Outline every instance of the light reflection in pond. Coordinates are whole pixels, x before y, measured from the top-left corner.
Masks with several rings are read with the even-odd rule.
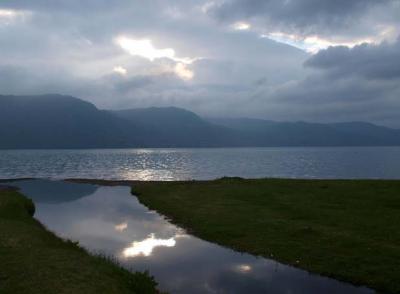
[[[115,225],[115,227],[114,227],[116,231],[122,232],[127,229],[128,226],[127,222],[125,222]]]
[[[244,273],[251,271],[252,269],[250,265],[242,264],[243,265],[239,265],[237,266],[238,270]]]
[[[146,256],[150,256],[155,248],[158,247],[173,247],[177,244],[174,238],[164,239],[156,239],[154,233],[150,234],[148,238],[147,238],[142,241],[134,241],[131,246],[124,249],[123,252],[123,256],[127,258],[135,257],[141,255]]]
[[[129,187],[107,187],[40,180],[15,182],[10,184],[20,187],[23,193],[34,200],[36,205],[35,217],[57,235],[77,241],[90,251],[116,257],[122,265],[131,270],[149,270],[160,285],[161,289],[172,294],[237,293],[311,294],[315,293],[334,294],[344,294],[349,293],[362,294],[375,292],[363,287],[357,287],[313,274],[266,259],[240,253],[202,240],[188,234],[180,228],[170,223],[158,214],[150,211],[138,202],[137,198],[131,195]]]

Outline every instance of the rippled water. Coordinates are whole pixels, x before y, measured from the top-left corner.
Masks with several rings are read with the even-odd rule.
[[[118,149],[96,150],[22,150],[0,151],[0,178],[40,177],[63,178],[92,178],[146,180],[175,180],[198,179],[211,179],[224,176],[237,176],[249,178],[258,177],[317,178],[385,178],[400,179],[400,147],[336,147],[334,148],[232,148],[198,149]]]
[[[128,269],[137,270],[149,270],[160,284],[161,289],[177,294],[238,293],[255,294],[259,293],[328,294],[348,294],[375,293],[371,290],[363,287],[357,287],[313,274],[266,259],[240,253],[202,240],[188,234],[182,229],[170,223],[154,211],[150,211],[138,202],[137,198],[131,195],[129,187],[110,187],[41,180],[29,180],[10,183],[21,188],[22,192],[34,200],[36,207],[35,217],[57,235],[77,241],[83,246],[93,252],[100,252],[114,256]]]

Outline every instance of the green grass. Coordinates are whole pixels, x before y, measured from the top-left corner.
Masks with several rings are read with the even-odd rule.
[[[400,293],[400,181],[314,180],[287,180],[273,179],[245,180],[237,178],[225,178],[216,181],[164,182],[138,182],[133,184],[133,191],[143,204],[165,215],[175,223],[187,228],[190,232],[204,239],[242,251],[275,259],[313,272],[358,284],[366,285],[381,291],[391,293]]]
[[[108,258],[90,255],[83,249],[73,242],[61,240],[47,230],[38,222],[32,218],[34,211],[34,206],[32,202],[15,191],[7,190],[0,190],[0,293],[32,293],[49,294],[80,293],[84,294],[119,293],[158,293],[156,289],[156,282],[146,273],[132,273],[120,267]]]

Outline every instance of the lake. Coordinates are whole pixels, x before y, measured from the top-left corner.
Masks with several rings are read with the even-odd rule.
[[[111,187],[44,180],[27,180],[9,183],[18,186],[23,194],[33,199],[36,207],[35,217],[49,229],[62,237],[77,241],[89,251],[115,257],[127,269],[135,271],[149,270],[150,274],[154,275],[162,290],[177,294],[237,293],[312,294],[367,294],[375,292],[365,287],[358,287],[314,274],[289,266],[284,265],[273,260],[240,253],[195,237],[169,222],[155,211],[151,211],[138,202],[137,198],[130,193],[130,187],[124,186]]]
[[[169,180],[212,179],[225,176],[236,176],[248,178],[274,177],[295,178],[373,178],[400,179],[400,147],[294,147],[286,148],[215,148],[193,149],[115,149],[93,150],[4,150],[0,151],[0,179],[28,177],[43,178],[83,178],[137,180]]]

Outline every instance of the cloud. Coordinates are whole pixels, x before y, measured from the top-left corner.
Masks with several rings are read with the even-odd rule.
[[[2,9],[0,6],[0,28],[6,26],[8,26],[16,22],[23,22],[27,20],[31,15],[32,14],[30,11],[11,9]]]
[[[225,20],[229,21],[240,18],[248,19],[257,18],[264,18],[265,22],[270,23],[275,27],[279,26],[310,33],[315,33],[322,30],[327,30],[331,31],[343,27],[348,27],[360,20],[355,17],[365,15],[373,8],[381,6],[390,5],[398,1],[396,0],[351,0],[353,1],[341,0],[334,1],[328,0],[288,0],[284,1],[278,0],[228,0],[212,7],[210,11],[213,15],[221,20]]]
[[[169,48],[159,49],[154,46],[151,40],[145,39],[138,40],[122,36],[120,36],[115,39],[116,44],[133,56],[137,56],[145,58],[152,62],[157,61],[161,59],[167,59],[175,63],[173,66],[161,64],[160,72],[166,72],[175,73],[179,77],[184,80],[191,80],[194,76],[194,72],[187,67],[199,58],[177,57],[174,48]]]
[[[17,67],[29,76],[34,73],[45,76],[50,73],[51,86],[34,77],[16,81],[22,88],[31,89],[32,93],[52,91],[59,85],[59,92],[82,95],[101,107],[114,107],[124,101],[127,107],[146,100],[131,91],[121,91],[120,83],[116,79],[101,87],[103,92],[91,89],[113,70],[134,85],[140,80],[153,81],[145,86],[158,84],[155,80],[166,87],[163,92],[154,87],[147,88],[148,100],[156,105],[165,104],[176,88],[180,89],[182,80],[191,81],[194,93],[198,93],[197,84],[218,84],[217,80],[224,84],[246,83],[273,74],[270,80],[292,78],[294,74],[300,75],[301,67],[306,55],[299,51],[272,41],[259,39],[257,35],[240,36],[224,27],[215,26],[214,22],[202,13],[198,4],[191,4],[186,1],[154,1],[151,5],[140,1],[116,1],[111,4],[107,1],[49,1],[39,0],[34,2],[18,0],[4,3],[5,9],[28,10],[33,12],[33,16],[28,22],[15,24],[0,32],[0,37],[4,42],[0,49],[0,65]],[[196,106],[201,101],[206,104],[202,109],[206,109],[207,99],[215,99],[214,95],[202,91],[202,97],[193,102]],[[185,11],[185,16],[178,18],[164,11]],[[169,78],[169,83],[165,84],[165,75],[175,75],[180,80]],[[3,91],[17,91],[14,87],[4,85]],[[62,70],[63,77],[53,73]],[[278,62],[278,56],[283,57],[284,62]],[[121,89],[137,89],[128,86]],[[176,99],[172,99],[174,103],[179,105]],[[225,98],[221,95],[221,104]],[[61,82],[53,81],[58,78]]]
[[[153,46],[152,41],[147,39],[139,40],[132,39],[122,36],[116,38],[116,43],[123,49],[130,53],[131,55],[146,58],[151,61],[161,58],[168,58],[174,60],[175,56],[175,50],[171,48],[158,49]]]
[[[232,26],[234,30],[249,30],[251,27],[251,25],[245,22],[237,22],[232,25]]]
[[[355,38],[348,40],[336,41],[322,38],[316,35],[306,36],[302,36],[294,34],[290,34],[279,32],[272,32],[267,34],[263,34],[262,37],[268,38],[274,40],[278,42],[285,43],[304,50],[311,53],[318,53],[322,49],[326,49],[330,47],[339,46],[350,48],[363,44],[370,44],[379,43],[384,39],[384,35],[382,38],[378,38],[379,36],[375,38],[360,38],[362,39]]]
[[[193,79],[194,75],[194,72],[187,68],[187,65],[184,63],[179,62],[175,65],[174,70],[174,72],[181,78],[184,80],[189,80]]]
[[[117,73],[123,76],[127,75],[128,71],[123,67],[121,66],[117,66],[113,68],[113,72]]]
[[[11,19],[16,17],[19,13],[17,11],[8,9],[0,9],[0,18]]]
[[[399,110],[399,43],[397,39],[400,16],[399,1],[381,0],[330,1],[326,0],[258,0],[190,1],[184,0],[124,1],[90,0],[86,1],[70,0],[0,1],[0,85],[2,93],[21,94],[63,93],[80,97],[96,104],[99,108],[114,109],[154,106],[175,106],[187,108],[205,116],[243,116],[282,120],[368,120],[400,127]],[[371,45],[359,45],[365,41]],[[346,47],[333,47],[342,44]]]
[[[284,1],[278,0],[227,0],[218,2],[206,11],[207,13],[223,23],[247,22],[264,35],[312,52],[326,48],[330,45],[348,45],[353,46],[363,42],[378,43],[385,39],[391,38],[399,33],[398,26],[400,22],[400,0],[354,0],[350,1],[344,0],[335,1],[327,0],[288,0]]]
[[[400,122],[397,114],[400,110],[400,69],[400,39],[393,43],[384,42],[378,45],[365,44],[349,48],[343,46],[330,48],[320,51],[308,59],[305,64],[308,68],[313,69],[305,78],[282,86],[278,86],[268,93],[271,104],[280,109],[277,113],[281,113],[284,108],[294,117],[306,120],[326,121],[351,120],[365,120],[400,127]]]
[[[397,39],[397,41],[393,43],[389,43],[385,42],[378,45],[364,44],[350,48],[342,46],[332,47],[322,51],[312,57],[304,64],[309,67],[324,70],[335,76],[340,77],[351,75],[358,75],[368,79],[396,79],[400,78],[400,39]]]

